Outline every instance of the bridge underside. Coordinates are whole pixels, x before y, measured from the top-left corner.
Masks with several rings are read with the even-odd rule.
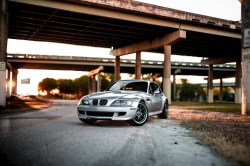
[[[88,46],[109,48],[113,47],[114,49],[126,46],[135,43],[165,35],[175,31],[179,29],[179,27],[173,28],[124,20],[97,16],[86,14],[73,12],[51,8],[9,1],[9,38],[28,40],[54,42]],[[219,56],[222,57],[238,57],[241,53],[241,44],[240,39],[202,33],[191,31],[184,29],[187,34],[187,38],[172,46],[171,50],[172,54],[193,56],[215,58]],[[162,48],[147,51],[151,52],[163,53],[163,48]],[[221,27],[220,29],[228,31],[233,31],[228,28]],[[234,32],[240,30],[234,29]]]
[[[35,69],[56,70],[63,70],[84,71],[89,71],[93,70],[97,68],[101,65],[104,66],[104,70],[101,72],[110,73],[114,73],[114,67],[113,63],[108,63],[86,62],[80,62],[80,63],[76,61],[75,64],[71,60],[70,64],[66,62],[61,61],[58,63],[57,61],[48,63],[49,62],[44,62],[43,64],[41,59],[39,63],[14,62],[11,62],[11,65],[16,68],[21,69]],[[181,72],[177,74],[179,75],[185,75],[204,76],[208,76],[208,68],[206,67],[197,67],[183,66],[171,65],[171,74],[173,75],[175,70],[177,69],[181,69]],[[149,73],[156,74],[161,74],[158,76],[163,76],[163,66],[151,65],[142,65],[141,68],[141,73],[144,74],[151,74]],[[221,68],[214,68],[214,77],[222,77],[230,75],[231,76],[236,74],[235,69]],[[121,73],[124,73],[135,74],[135,65],[133,64],[127,64],[121,63],[121,68],[120,66]]]

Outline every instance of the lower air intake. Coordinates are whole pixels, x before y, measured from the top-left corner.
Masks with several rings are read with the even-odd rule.
[[[94,116],[107,117],[112,117],[114,113],[115,112],[98,112],[88,111],[86,112],[88,116]]]

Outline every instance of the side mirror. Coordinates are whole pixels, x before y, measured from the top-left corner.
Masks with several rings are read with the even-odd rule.
[[[157,88],[154,92],[154,94],[159,94],[160,92],[159,88],[158,90]]]

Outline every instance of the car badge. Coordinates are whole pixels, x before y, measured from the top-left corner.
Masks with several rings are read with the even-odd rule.
[[[98,98],[101,99],[101,97]]]

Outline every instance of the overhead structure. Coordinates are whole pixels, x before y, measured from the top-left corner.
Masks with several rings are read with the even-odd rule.
[[[7,34],[9,38],[27,40],[53,42],[107,48],[113,48],[115,50],[141,43],[143,47],[137,48],[131,52],[136,53],[139,60],[141,51],[172,54],[212,58],[233,58],[238,57],[241,53],[241,23],[196,14],[177,10],[153,5],[130,0],[111,0],[107,1],[99,0],[68,0],[64,1],[52,0],[10,0],[7,6],[7,0],[1,0],[1,17],[1,21],[0,25],[1,29],[1,46],[1,62],[6,62]],[[149,41],[152,42],[174,33],[178,33],[179,30],[185,32],[187,36],[185,40],[179,41],[173,45],[172,43],[164,43],[164,46],[155,47],[151,47],[152,43],[145,43]],[[1,73],[0,94],[0,100],[2,100],[6,78]],[[117,55],[116,72],[116,80],[120,79],[118,66],[121,55]],[[139,77],[140,71],[140,64],[138,59],[136,65],[137,78]],[[171,56],[165,55],[168,60]],[[168,73],[165,78],[168,80]],[[170,40],[168,38],[163,41]]]
[[[100,92],[101,92],[101,74],[100,72],[105,68],[102,66],[98,67],[97,69],[90,71],[88,75],[89,79],[88,84],[88,88],[89,94],[96,92]],[[96,84],[96,75],[97,77],[97,86]],[[97,91],[96,91],[96,87],[97,87]]]

